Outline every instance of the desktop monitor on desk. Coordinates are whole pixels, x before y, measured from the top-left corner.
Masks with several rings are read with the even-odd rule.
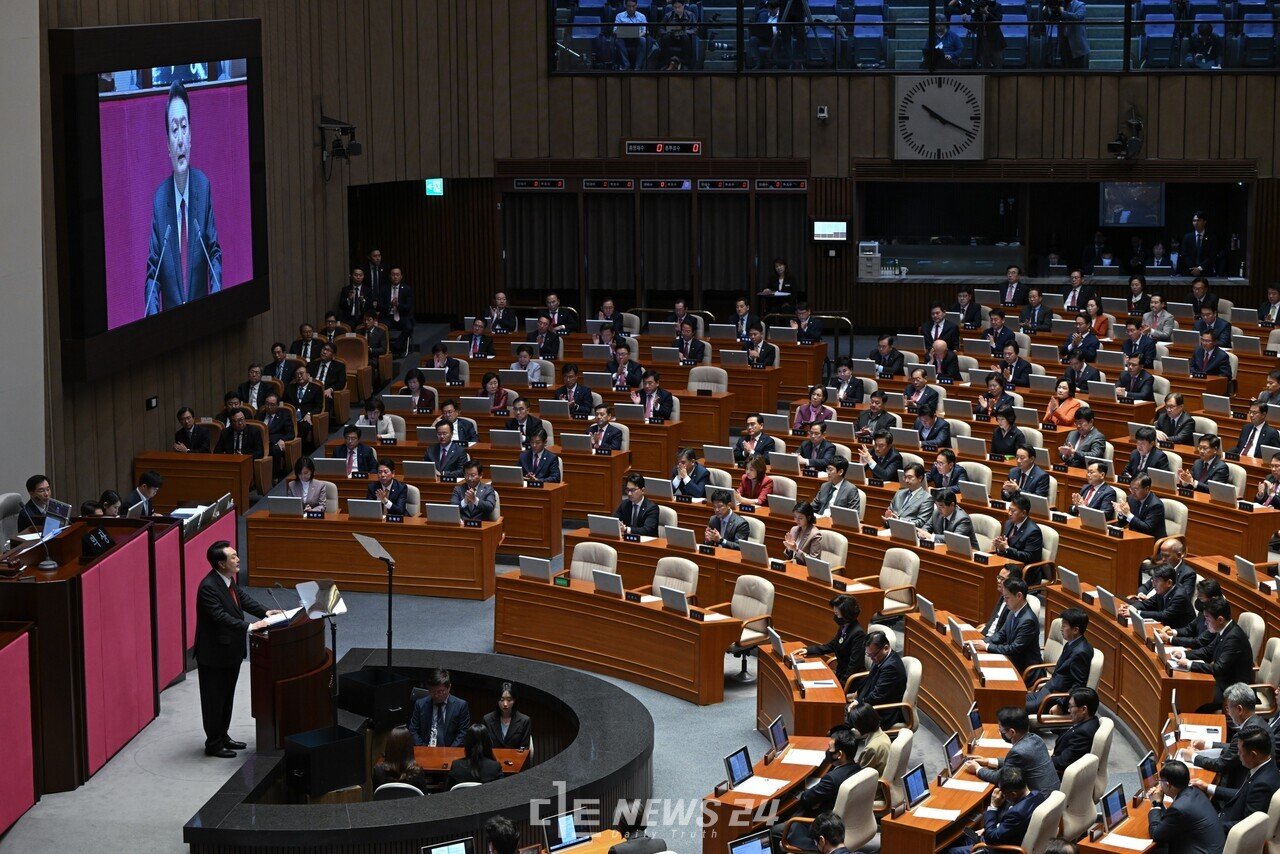
[[[729,843],[729,854],[772,854],[772,850],[770,838],[770,830],[766,830],[734,840]]]
[[[551,817],[543,823],[543,828],[545,847],[548,852],[554,852],[568,849],[590,841],[592,836],[581,827],[582,822],[572,811]]]
[[[905,773],[902,778],[902,782],[905,795],[907,809],[913,808],[921,803],[929,797],[930,790],[923,762]]]
[[[1109,833],[1115,830],[1128,816],[1128,807],[1124,797],[1123,784],[1118,784],[1106,792],[1098,803],[1098,811],[1102,818],[1104,829]]]
[[[468,838],[459,839],[448,842],[422,848],[422,854],[475,854],[475,845],[473,836]]]
[[[944,759],[951,775],[958,772],[966,760],[964,745],[961,740],[959,732],[955,732],[946,741],[944,747]]]
[[[974,737],[977,737],[981,732],[983,728],[980,711],[975,701],[970,707],[968,713],[971,728]]]
[[[1138,762],[1138,774],[1143,789],[1151,789],[1158,781],[1158,771],[1155,753],[1150,751]]]
[[[735,788],[753,776],[753,767],[750,757],[748,747],[744,745],[723,759],[730,790]]]
[[[779,753],[787,748],[789,743],[789,739],[785,724],[780,714],[772,720],[768,727],[768,734],[773,750]]]

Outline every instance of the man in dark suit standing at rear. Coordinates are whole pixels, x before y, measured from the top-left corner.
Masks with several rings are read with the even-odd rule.
[[[205,755],[234,759],[234,751],[246,749],[246,743],[231,740],[228,734],[236,685],[240,669],[247,652],[247,632],[265,627],[265,617],[281,614],[280,610],[267,610],[238,584],[239,556],[228,541],[222,540],[211,544],[206,554],[211,570],[200,583],[197,598],[197,617],[195,645],[203,726],[206,734]],[[260,619],[251,623],[245,619],[246,613]]]

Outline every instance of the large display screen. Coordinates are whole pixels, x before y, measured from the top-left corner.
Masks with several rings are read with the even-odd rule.
[[[107,72],[99,76],[99,113],[108,330],[253,280],[252,228],[253,214],[250,195],[248,97],[245,59]]]
[[[1099,227],[1129,226],[1134,227],[1162,227],[1164,223],[1164,184],[1160,183],[1101,183],[1099,195]]]

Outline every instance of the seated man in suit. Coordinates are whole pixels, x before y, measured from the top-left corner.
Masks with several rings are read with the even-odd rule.
[[[878,389],[868,396],[868,407],[859,413],[855,427],[855,431],[861,442],[869,442],[877,432],[886,431],[897,425],[896,416],[884,409],[886,396],[884,392]]]
[[[1191,785],[1207,794],[1215,806],[1220,808],[1219,816],[1223,823],[1223,829],[1229,833],[1234,826],[1252,813],[1267,813],[1273,795],[1280,789],[1280,771],[1272,754],[1272,734],[1264,728],[1247,727],[1238,731],[1235,740],[1240,761],[1247,773],[1246,779],[1240,786],[1212,785],[1199,778],[1192,781]]]
[[[482,314],[486,325],[493,334],[511,333],[517,329],[519,322],[515,312],[509,307],[506,295],[502,291],[494,294],[489,306]]]
[[[464,736],[471,724],[470,706],[466,701],[451,694],[451,676],[447,670],[438,669],[431,672],[426,683],[428,695],[416,701],[409,724],[415,745],[434,747],[462,747]]]
[[[613,412],[609,405],[602,402],[593,408],[594,422],[586,431],[591,437],[593,450],[622,451],[622,431],[616,426],[612,424]]]
[[[441,404],[441,416],[435,423],[436,427],[442,422],[447,422],[451,425],[456,440],[468,446],[478,441],[478,436],[475,427],[471,421],[460,418],[458,412],[458,402],[453,399],[445,399]]]
[[[1170,442],[1174,444],[1190,444],[1195,428],[1194,420],[1185,410],[1184,396],[1180,393],[1172,392],[1165,397],[1163,410],[1157,417],[1155,425],[1156,439],[1160,442]]]
[[[305,363],[309,364],[320,356],[321,339],[317,337],[313,326],[308,323],[302,323],[299,328],[299,339],[294,340],[288,351]]]
[[[1238,740],[1229,738],[1223,742],[1201,737],[1193,739],[1189,747],[1179,750],[1177,758],[1190,762],[1195,766],[1220,775],[1220,784],[1234,788],[1238,787],[1245,782],[1248,772],[1242,763]],[[1251,685],[1241,682],[1229,685],[1224,689],[1223,701],[1229,724],[1237,733],[1255,729],[1267,732],[1269,741],[1271,733],[1266,718],[1256,713],[1257,695]]]
[[[760,455],[767,459],[769,454],[775,451],[776,445],[773,439],[764,433],[763,418],[759,413],[746,416],[745,429],[740,435],[733,449],[735,460],[742,466],[751,456]]]
[[[801,465],[822,471],[837,454],[835,445],[826,439],[826,422],[817,422],[808,425],[808,437],[801,443],[798,453],[801,458]]]
[[[1026,387],[1030,384],[1029,378],[1033,371],[1031,363],[1019,356],[1020,348],[1016,340],[1005,344],[1001,352],[1002,360],[998,367],[1006,385],[1016,387]]]
[[[497,505],[497,495],[493,487],[482,480],[483,470],[483,463],[478,460],[470,459],[465,463],[463,470],[463,480],[454,487],[451,496],[451,503],[459,507],[462,518],[472,520],[484,520],[489,518]]]
[[[1161,542],[1159,549],[1159,559],[1156,565],[1166,564],[1174,570],[1176,582],[1194,601],[1198,587],[1196,568],[1185,560],[1185,546],[1180,539],[1170,538]],[[1153,595],[1154,590],[1153,583],[1149,580],[1139,586],[1137,598],[1144,599]],[[1205,601],[1221,594],[1220,589],[1216,588],[1205,597]],[[1197,613],[1201,609],[1196,607]]]
[[[1102,458],[1106,451],[1106,437],[1094,426],[1094,415],[1091,408],[1082,406],[1077,410],[1074,421],[1076,427],[1069,432],[1065,441],[1058,449],[1059,456],[1063,463],[1076,467],[1083,467],[1089,457]]]
[[[958,288],[957,297],[950,310],[951,313],[960,314],[960,325],[967,329],[977,329],[982,323],[981,307],[974,297],[974,290],[968,285]]]
[[[640,389],[632,391],[630,395],[631,403],[644,406],[644,419],[671,420],[673,408],[673,395],[660,386],[660,374],[650,368],[642,373]]]
[[[377,477],[376,481],[368,485],[366,492],[366,499],[377,500],[381,503],[384,515],[394,515],[403,516],[407,514],[408,489],[405,484],[395,478],[395,460],[389,457],[379,459],[376,471]]]
[[[173,451],[180,453],[210,453],[210,438],[206,428],[197,424],[193,410],[189,407],[183,406],[177,412],[176,417],[180,426],[174,435]]]
[[[820,488],[812,504],[815,514],[819,517],[831,517],[831,507],[838,507],[850,509],[862,514],[862,510],[857,486],[845,479],[849,463],[841,457],[835,455],[826,464],[827,478]]]
[[[322,343],[334,343],[339,336],[348,332],[340,326],[337,313],[329,310],[325,314],[322,326],[318,332],[318,336],[322,339]],[[365,312],[362,312],[356,317],[351,319],[356,322],[363,318]],[[365,308],[366,312],[372,310],[371,305]],[[348,325],[354,326],[355,322]]]
[[[561,480],[561,469],[559,457],[545,448],[547,437],[545,430],[539,429],[529,435],[529,447],[520,454],[519,463],[526,481],[557,483]]]
[[[906,404],[918,410],[921,406],[932,404],[936,409],[939,399],[938,393],[933,389],[929,387],[927,373],[923,368],[916,367],[911,370],[908,384],[903,393]]]
[[[866,468],[867,476],[887,483],[898,482],[898,472],[903,469],[904,463],[902,455],[894,449],[892,436],[886,429],[875,432],[870,450],[865,443],[859,448],[859,460]]]
[[[438,342],[431,348],[431,358],[420,367],[424,369],[441,369],[445,371],[446,382],[454,383],[460,381],[460,364],[458,359],[449,356],[447,346],[442,342]]]
[[[778,364],[778,347],[765,341],[763,323],[755,322],[748,329],[748,340],[742,344],[742,349],[747,352],[748,364],[753,367],[769,367]]]
[[[1148,835],[1153,841],[1169,850],[1192,852],[1221,852],[1225,845],[1225,831],[1219,818],[1205,794],[1190,785],[1190,774],[1186,765],[1177,759],[1163,762],[1159,772],[1159,783],[1146,793],[1152,804],[1148,819]],[[1172,801],[1168,807],[1164,804],[1166,797]]]
[[[285,455],[285,445],[294,439],[294,420],[290,413],[280,407],[277,393],[269,388],[262,397],[262,405],[258,416],[268,430],[268,451],[274,460],[274,471],[277,476],[282,475],[286,470]]]
[[[1136,532],[1145,533],[1159,540],[1167,536],[1164,505],[1160,499],[1151,492],[1151,477],[1144,472],[1134,477],[1128,484],[1130,499],[1117,495],[1114,504],[1117,525],[1126,526]]]
[[[940,340],[944,341],[952,352],[960,349],[960,331],[958,326],[947,317],[941,302],[933,302],[930,306],[930,320],[922,325],[921,331],[926,349],[931,349],[935,341]]]
[[[1196,612],[1196,618],[1188,625],[1176,630],[1162,628],[1157,630],[1159,638],[1168,646],[1176,646],[1190,648],[1197,648],[1209,645],[1213,640],[1213,634],[1208,628],[1203,611],[1209,601],[1222,596],[1220,583],[1211,577],[1194,581],[1194,595],[1193,606]]]
[[[1042,658],[1039,644],[1040,626],[1035,613],[1027,603],[1028,587],[1026,580],[1010,577],[1003,583],[1004,591],[1003,596],[1009,615],[1001,628],[990,641],[980,640],[973,642],[974,648],[981,652],[999,653],[1009,658],[1011,664],[1022,674],[1032,665],[1041,663]],[[1020,707],[1017,711],[1026,715]]]
[[[692,318],[686,318],[679,324],[677,337],[672,345],[680,352],[680,361],[687,362],[701,363],[706,355],[706,343],[695,337],[696,325]]]
[[[694,498],[701,498],[705,496],[710,476],[709,471],[698,460],[697,452],[690,448],[685,448],[678,453],[675,465],[672,470],[671,481],[673,495],[684,495]]]
[[[388,352],[390,344],[387,334],[383,327],[379,324],[377,311],[368,308],[364,313],[361,323],[354,331],[365,338],[367,342],[369,364],[373,366],[376,374],[377,368],[377,359],[382,355]]]
[[[1258,457],[1262,446],[1280,446],[1280,432],[1266,422],[1266,409],[1255,402],[1250,405],[1247,416],[1248,422],[1241,430],[1240,439],[1232,451],[1242,456]]]
[[[951,444],[951,431],[950,424],[944,419],[937,415],[937,407],[933,404],[926,403],[917,407],[917,416],[912,428],[917,432],[921,448],[949,448]]]
[[[1153,468],[1165,471],[1171,470],[1167,455],[1163,451],[1156,447],[1157,433],[1154,427],[1145,426],[1138,428],[1135,432],[1135,450],[1131,452],[1130,457],[1123,474],[1131,479]]]
[[[1167,342],[1171,340],[1173,331],[1178,327],[1177,320],[1167,309],[1163,296],[1156,294],[1152,294],[1150,302],[1150,310],[1143,315],[1141,328],[1143,332],[1157,342]]]
[[[814,344],[823,340],[823,331],[822,322],[813,316],[807,302],[801,301],[796,304],[795,310],[796,316],[789,323],[791,328],[797,330],[797,339],[798,343]]]
[[[959,483],[969,480],[967,472],[963,466],[957,464],[955,451],[945,446],[938,451],[934,464],[927,474],[927,482],[930,489],[937,491],[945,491],[954,494],[959,492]]]
[[[983,337],[987,339],[990,346],[991,355],[997,357],[1003,354],[1005,345],[1016,340],[1013,331],[1005,325],[1005,313],[1002,309],[996,308],[989,312],[989,327],[983,331]]]
[[[601,301],[596,320],[605,321],[600,330],[609,329],[614,336],[621,336],[625,334],[623,313],[617,310],[615,300],[607,298]]]
[[[999,290],[1001,304],[1015,307],[1027,304],[1029,297],[1029,289],[1026,283],[1021,281],[1022,268],[1018,265],[1009,265],[1006,270],[1006,281]]]
[[[998,782],[1000,772],[1007,768],[1019,770],[1031,790],[1048,794],[1058,789],[1059,781],[1046,745],[1039,735],[1031,732],[1028,716],[1024,708],[1015,705],[998,709],[997,717],[1000,735],[1012,745],[1004,758],[974,758],[966,761],[963,768],[988,783]]]
[[[1047,498],[1050,484],[1049,475],[1035,463],[1034,451],[1022,445],[1015,450],[1015,465],[1010,471],[1008,479],[1002,488],[1002,498],[1007,501],[1022,493],[1034,494]]]
[[[887,526],[889,520],[897,519],[908,522],[919,529],[931,523],[933,514],[933,503],[928,490],[925,486],[925,470],[921,464],[913,462],[904,465],[902,485],[893,495],[889,507],[884,514],[884,519]]]
[[[122,501],[122,507],[126,509],[142,503],[142,517],[150,516],[157,513],[152,502],[160,490],[163,484],[163,477],[157,472],[153,470],[147,470],[139,477],[137,487]],[[24,530],[20,526],[19,531]],[[47,481],[44,482],[47,488]]]
[[[1123,343],[1121,348],[1126,357],[1133,356],[1138,357],[1143,368],[1152,368],[1156,355],[1156,348],[1155,341],[1143,328],[1142,324],[1136,318],[1130,317],[1125,321],[1126,339]]]
[[[1225,462],[1221,458],[1221,440],[1217,435],[1206,434],[1201,436],[1196,445],[1199,458],[1193,465],[1190,471],[1183,469],[1178,472],[1178,485],[1209,493],[1208,483],[1212,481],[1230,483],[1230,472]]]
[[[1136,402],[1154,400],[1154,378],[1144,367],[1140,357],[1135,354],[1126,356],[1125,365],[1125,370],[1118,379],[1116,393],[1118,399]]]
[[[1094,738],[1101,723],[1097,715],[1099,697],[1094,689],[1082,686],[1072,689],[1067,702],[1066,711],[1072,722],[1071,726],[1059,734],[1055,740],[1052,757],[1052,763],[1060,779],[1071,764],[1082,757],[1092,753]]]
[[[332,410],[333,392],[344,390],[347,384],[346,369],[344,363],[335,358],[336,354],[336,345],[325,343],[321,348],[319,359],[308,365],[309,374],[324,387],[324,395],[326,402],[326,407]]]
[[[876,348],[868,354],[868,358],[875,363],[878,377],[884,378],[902,376],[906,357],[895,348],[895,338],[891,335],[885,334],[878,337]]]
[[[492,338],[485,334],[485,320],[481,317],[475,317],[472,322],[471,332],[459,339],[467,343],[468,351],[469,359],[491,358],[495,356],[494,352]]]
[[[1273,453],[1269,462],[1270,474],[1260,480],[1254,499],[1255,503],[1275,509],[1280,509],[1280,453]]]
[[[538,318],[536,329],[526,334],[526,342],[537,345],[540,358],[553,360],[559,357],[560,349],[560,342],[556,333],[552,331],[549,318],[544,314]]]
[[[1065,363],[1074,355],[1079,353],[1088,364],[1095,361],[1099,346],[1099,342],[1090,325],[1089,321],[1085,315],[1077,315],[1075,323],[1075,328],[1064,344],[1060,345],[1061,360]]]
[[[1002,534],[993,539],[993,551],[1011,560],[1025,565],[1040,562],[1043,558],[1043,536],[1037,524],[1029,518],[1030,502],[1026,496],[1020,494],[1010,499],[1008,509],[1009,517],[1002,527]],[[1027,585],[1039,585],[1042,579],[1039,568],[1026,575],[1025,581]]]
[[[1031,288],[1028,292],[1028,303],[1019,316],[1019,324],[1023,333],[1033,334],[1052,331],[1052,323],[1055,318],[1052,310],[1042,304],[1042,294],[1039,288]]]
[[[665,322],[675,324],[677,332],[679,332],[679,326],[685,319],[693,319],[688,310],[687,302],[682,298],[678,298],[673,303],[673,310],[666,317]]]
[[[232,414],[230,428],[223,430],[213,453],[228,454],[247,454],[256,459],[265,455],[260,432],[257,428],[249,429],[244,412],[238,410]]]
[[[842,356],[836,361],[836,406],[849,406],[861,403],[864,398],[864,384],[860,378],[856,377],[853,373],[850,358]]]
[[[562,310],[560,300],[557,294],[551,293],[546,296],[546,308],[542,315],[548,318],[552,330],[558,335],[565,335],[576,331],[576,324],[573,313]]]
[[[704,531],[704,543],[731,549],[738,549],[740,541],[749,539],[750,533],[749,525],[744,518],[734,513],[733,495],[729,490],[717,489],[711,493],[712,514]]]
[[[760,323],[760,318],[750,311],[749,300],[740,297],[735,302],[735,311],[732,321],[735,327],[735,337],[741,342],[749,339],[749,330],[752,325]]]
[[[968,537],[972,549],[978,549],[979,545],[971,520],[966,511],[957,504],[955,493],[947,490],[936,490],[933,495],[933,515],[928,525],[917,528],[917,536],[922,540],[927,540],[939,543],[945,542],[945,533],[953,533]]]
[[[982,842],[989,846],[1008,846],[1012,849],[1021,845],[1029,828],[1031,818],[1035,810],[1057,786],[1038,789],[1030,785],[1023,770],[1011,764],[992,773],[990,781],[997,786],[992,794],[990,803],[983,815],[983,827]],[[946,854],[968,854],[974,846],[966,844],[949,848]]]
[[[519,432],[521,437],[521,446],[527,448],[529,445],[531,436],[538,431],[545,431],[542,420],[530,413],[530,408],[528,399],[522,396],[516,398],[512,405],[512,413],[514,417],[507,420],[504,426],[506,430]]]
[[[1135,613],[1142,619],[1156,622],[1175,630],[1188,625],[1194,621],[1196,614],[1186,588],[1176,583],[1176,571],[1168,564],[1160,564],[1152,571],[1152,594],[1131,604],[1118,604],[1117,609],[1120,616],[1127,617]]]
[[[563,370],[564,384],[556,390],[556,399],[564,400],[570,403],[570,412],[571,416],[589,417],[593,404],[592,391],[580,383],[580,372],[576,363],[568,363]]]
[[[1088,394],[1088,382],[1102,380],[1101,374],[1097,368],[1090,364],[1082,353],[1076,351],[1067,360],[1067,366],[1063,372],[1063,380],[1070,383],[1076,394]]]
[[[230,428],[232,414],[236,412],[242,412],[246,418],[253,418],[253,412],[249,408],[244,407],[237,391],[229,391],[224,394],[224,408],[215,416],[214,420],[222,424],[224,428]]]
[[[1219,316],[1216,305],[1205,305],[1200,310],[1199,315],[1194,324],[1195,331],[1203,333],[1210,333],[1219,348],[1230,349],[1232,345],[1232,335],[1231,324]]]
[[[295,372],[293,382],[286,387],[284,400],[295,407],[298,425],[298,432],[303,441],[305,451],[315,444],[312,434],[312,416],[320,413],[324,406],[324,399],[320,390],[311,380],[308,369],[304,366],[299,366]]]
[[[463,476],[465,464],[468,458],[467,447],[465,443],[455,439],[452,422],[442,419],[436,421],[435,429],[438,444],[427,449],[424,455],[425,460],[434,464],[440,477],[459,478]]]
[[[292,380],[292,373],[294,369],[290,366],[291,360],[283,342],[274,342],[271,347],[272,361],[263,369],[266,375],[286,384]]]
[[[1085,636],[1089,620],[1087,612],[1077,607],[1069,607],[1060,614],[1064,645],[1048,679],[1039,689],[1027,692],[1026,707],[1028,716],[1038,714],[1044,698],[1052,694],[1068,693],[1086,685],[1094,651],[1092,646]],[[1060,700],[1053,703],[1045,712],[1052,714],[1060,713],[1066,703]]]
[[[1069,512],[1073,515],[1079,515],[1079,508],[1083,506],[1103,512],[1109,521],[1115,517],[1115,503],[1117,496],[1113,487],[1106,483],[1106,477],[1108,473],[1108,464],[1104,461],[1092,461],[1086,468],[1086,482],[1079,491],[1071,496],[1071,506]]]
[[[1092,286],[1084,283],[1084,270],[1077,268],[1071,270],[1069,274],[1069,282],[1062,292],[1065,310],[1071,313],[1083,313],[1089,300],[1095,298],[1095,292]]]
[[[905,666],[899,654],[893,651],[890,643],[884,632],[872,629],[866,636],[866,650],[871,666],[854,693],[849,695],[846,718],[847,723],[851,717],[854,709],[859,705],[881,706],[902,703],[907,684],[907,676]],[[891,728],[904,720],[901,710],[896,707],[880,711],[882,728]]]
[[[842,784],[863,768],[857,759],[860,743],[851,730],[842,729],[831,735],[832,747],[828,752],[830,763],[816,784],[801,791],[796,798],[795,809],[786,813],[785,817],[799,816],[815,818],[812,823],[786,822],[780,814],[770,830],[771,842],[775,851],[783,850],[784,832],[788,834],[785,841],[788,846],[805,850],[821,851],[826,839],[815,842],[814,833],[823,838],[829,831],[831,820],[840,821],[832,812]]]
[[[934,367],[936,375],[940,378],[947,379],[958,382],[962,379],[958,358],[949,348],[946,342],[940,339],[935,340],[927,356],[930,362]]]
[[[643,536],[658,536],[659,516],[657,505],[647,499],[645,492],[645,477],[637,472],[630,472],[624,480],[623,490],[626,496],[615,511],[615,515],[622,523],[622,533]]]
[[[1258,322],[1275,324],[1280,323],[1280,286],[1273,284],[1266,289],[1266,300],[1258,310]]]
[[[238,386],[237,394],[240,401],[256,411],[261,405],[260,395],[266,388],[262,382],[263,369],[261,364],[255,362],[249,365],[247,379]]]
[[[1209,332],[1202,332],[1200,336],[1200,345],[1192,354],[1190,361],[1190,371],[1192,375],[1213,376],[1222,376],[1230,379],[1232,375],[1230,361],[1226,352],[1219,347],[1213,334]]]
[[[1221,707],[1226,687],[1236,683],[1250,683],[1253,675],[1253,654],[1247,635],[1232,618],[1232,608],[1225,598],[1219,597],[1206,602],[1203,611],[1206,629],[1213,634],[1207,646],[1193,648],[1173,647],[1169,652],[1178,669],[1212,673],[1215,680],[1215,694],[1213,702],[1205,705],[1206,713],[1212,713]]]

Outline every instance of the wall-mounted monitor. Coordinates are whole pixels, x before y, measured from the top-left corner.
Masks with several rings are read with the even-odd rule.
[[[834,221],[814,220],[813,225],[813,240],[824,242],[845,242],[848,238],[848,221]]]
[[[1117,182],[1104,182],[1099,184],[1099,227],[1163,227],[1165,218],[1165,184],[1157,182],[1141,183]]]

